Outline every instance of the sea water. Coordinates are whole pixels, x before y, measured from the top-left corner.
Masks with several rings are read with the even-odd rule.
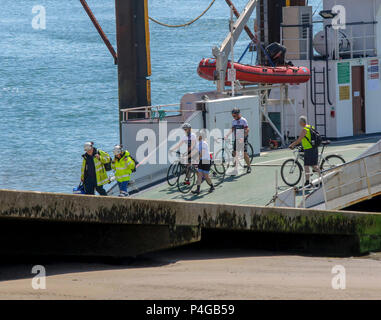
[[[0,188],[7,189],[31,190],[68,193],[79,183],[84,141],[95,141],[95,146],[111,153],[113,146],[119,142],[117,68],[113,63],[113,59],[78,0],[61,1],[57,0],[1,0],[0,23]],[[217,0],[205,16],[189,27],[176,29],[163,27],[150,22],[152,70],[152,104],[178,103],[184,93],[211,90],[215,88],[212,83],[202,79],[196,73],[197,65],[202,58],[211,56],[212,47],[221,43],[228,33],[230,10],[224,0]],[[181,24],[199,15],[209,5],[209,0],[149,0],[149,15],[168,24]],[[88,0],[89,5],[115,49],[115,9],[113,0]],[[32,22],[36,14],[32,9],[42,5],[46,14],[46,29],[36,29]],[[243,32],[236,46],[235,55],[236,61],[249,43],[249,37]],[[255,55],[249,52],[242,62],[249,63],[255,60]],[[247,0],[234,0],[235,5],[241,11]],[[248,25],[253,28],[253,18]]]

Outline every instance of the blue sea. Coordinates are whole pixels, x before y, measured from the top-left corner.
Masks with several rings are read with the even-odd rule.
[[[110,152],[119,139],[118,108],[117,68],[113,63],[113,59],[105,46],[78,0],[61,1],[57,0],[1,0],[0,21],[0,149],[0,188],[70,193],[79,182],[83,143],[89,140],[95,142],[96,146]],[[198,77],[196,69],[201,58],[211,56],[212,47],[221,43],[228,32],[229,9],[224,0],[218,0],[205,16],[189,27],[177,29],[166,28],[150,22],[152,71],[152,104],[178,103],[184,93],[214,89],[213,84]],[[149,15],[166,23],[175,24],[183,23],[199,15],[209,5],[209,0],[149,0]],[[115,48],[115,9],[113,0],[88,0],[89,5]],[[37,30],[32,27],[32,20],[35,15],[32,10],[38,4],[46,9],[46,30]],[[247,34],[242,34],[235,51],[236,61],[249,42]],[[241,11],[247,0],[234,0],[235,5]],[[256,58],[249,53],[242,62],[249,63]],[[250,22],[252,28],[253,18]]]

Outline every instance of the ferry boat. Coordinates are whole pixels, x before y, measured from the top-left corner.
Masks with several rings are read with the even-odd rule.
[[[234,25],[234,31],[229,34],[221,46],[212,49],[216,73],[216,91],[189,93],[184,95],[178,105],[154,106],[121,109],[121,142],[139,161],[139,168],[135,174],[136,188],[141,189],[163,180],[170,162],[167,158],[168,150],[181,137],[182,131],[175,131],[185,122],[190,122],[195,129],[229,129],[231,122],[230,110],[234,107],[239,107],[251,125],[250,142],[253,146],[255,154],[259,155],[262,149],[267,147],[271,139],[278,140],[280,145],[284,146],[299,133],[297,119],[302,115],[306,115],[309,121],[325,138],[336,139],[381,133],[381,109],[378,104],[381,99],[380,74],[381,32],[381,0],[323,0],[323,11],[314,15],[312,7],[302,0],[286,1],[282,6],[276,0],[250,0]],[[232,69],[227,59],[234,49],[234,45],[246,25],[250,26],[255,16],[259,28],[257,35],[262,47],[274,42],[278,42],[287,48],[286,59],[292,62],[300,70],[308,68],[309,81],[281,83],[277,81],[255,84],[237,82],[231,87],[226,87],[225,75]],[[258,50],[258,61],[262,64],[266,58],[262,51]],[[136,120],[136,113],[145,115]]]

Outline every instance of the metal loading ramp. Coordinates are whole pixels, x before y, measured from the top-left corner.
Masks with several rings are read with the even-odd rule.
[[[356,159],[340,166],[324,171],[322,175],[321,187],[310,194],[305,199],[305,207],[310,208],[333,210],[342,209],[372,198],[381,195],[381,140],[380,140]]]

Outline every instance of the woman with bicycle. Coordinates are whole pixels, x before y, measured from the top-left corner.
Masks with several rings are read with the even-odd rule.
[[[302,128],[301,132],[298,139],[292,143],[288,148],[293,149],[301,143],[304,150],[304,167],[306,180],[305,182],[305,186],[310,186],[310,178],[311,174],[310,171],[310,167],[312,167],[314,171],[320,174],[320,169],[318,165],[318,148],[312,145],[312,137],[311,130],[312,126],[307,124],[307,119],[304,115],[299,118],[299,123]]]
[[[211,158],[208,144],[205,140],[205,130],[200,130],[198,134],[198,138],[199,142],[198,144],[199,158],[200,158],[198,166],[197,179],[197,189],[191,192],[196,195],[200,194],[200,186],[204,179],[210,187],[209,192],[214,192],[215,188],[209,176],[209,172],[211,167]]]

